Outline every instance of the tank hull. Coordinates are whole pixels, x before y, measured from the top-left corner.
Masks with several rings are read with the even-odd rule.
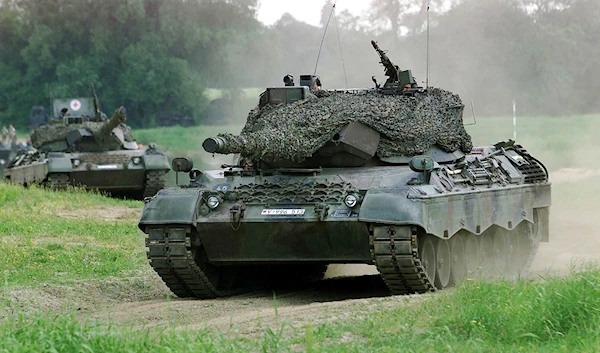
[[[206,172],[196,184],[184,188],[163,190],[145,203],[139,226],[148,235],[146,242],[150,264],[177,296],[209,298],[232,294],[245,289],[262,279],[255,276],[266,268],[293,267],[282,276],[289,279],[305,273],[309,279],[319,275],[321,266],[334,263],[362,263],[375,265],[392,293],[419,293],[448,287],[470,277],[492,277],[511,278],[525,274],[541,241],[549,241],[548,218],[551,192],[545,167],[519,146],[509,153],[493,147],[484,147],[469,155],[461,162],[435,166],[430,172],[419,172],[402,165],[336,169],[332,168],[306,175],[290,174],[257,175],[235,170]],[[346,203],[348,195],[354,195],[359,201],[351,207]],[[212,210],[207,204],[212,195],[220,202]]]
[[[69,186],[101,191],[130,193],[137,198],[150,197],[167,185],[165,176],[169,169],[167,158],[159,154],[147,154],[146,148],[138,150],[126,150],[99,152],[76,152],[72,153],[56,152],[34,152],[17,156],[13,162],[6,170],[5,176],[9,181],[26,186],[34,183],[43,184],[55,189],[63,189]]]

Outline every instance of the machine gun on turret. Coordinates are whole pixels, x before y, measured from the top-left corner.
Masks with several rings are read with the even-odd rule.
[[[384,66],[385,74],[388,78],[383,86],[384,90],[393,92],[400,91],[402,92],[411,89],[418,88],[416,82],[416,81],[412,75],[411,70],[400,70],[399,66],[392,63],[387,55],[378,45],[373,39],[371,43],[378,54],[380,58],[380,63]],[[373,79],[376,85],[379,89],[379,85],[374,78]]]
[[[399,73],[399,65],[394,65],[383,50],[379,48],[378,44],[372,39],[371,44],[378,54],[380,58],[380,63],[384,66],[385,70],[385,74],[388,78],[384,86],[384,87],[397,82]]]

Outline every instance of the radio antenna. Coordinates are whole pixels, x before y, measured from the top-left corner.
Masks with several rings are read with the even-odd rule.
[[[426,85],[426,89],[430,88],[429,87],[430,64],[429,53],[429,0],[427,0],[427,4],[426,23],[426,32],[427,30],[426,37]]]
[[[348,85],[347,77],[343,55],[341,42],[340,37],[340,33],[337,21],[337,18],[334,13],[334,22],[336,27],[336,31],[340,53],[341,60],[343,73],[344,73],[344,77],[347,90],[349,88]]]
[[[336,1],[335,0],[331,11],[324,29],[323,37],[322,38],[319,49],[316,62],[314,71],[313,75],[316,75],[317,69],[318,64],[322,47],[324,41],[328,26],[330,22],[332,16],[335,10]]]

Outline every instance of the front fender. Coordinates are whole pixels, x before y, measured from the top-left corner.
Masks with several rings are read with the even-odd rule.
[[[163,155],[157,154],[151,155],[142,155],[142,159],[146,169],[149,170],[170,170],[170,166],[167,158]]]
[[[201,200],[201,190],[197,189],[173,189],[161,189],[156,195],[145,202],[141,217],[139,222],[138,227],[143,230],[145,225],[172,224],[193,224],[195,218],[196,210]]]
[[[425,228],[426,223],[424,218],[422,201],[419,199],[408,199],[409,189],[389,189],[391,190],[371,191],[367,192],[361,205],[359,216],[359,221],[388,224],[407,225],[419,225]]]
[[[48,169],[48,173],[70,173],[73,169],[72,165],[71,158],[67,157],[59,157],[49,156],[47,165]]]

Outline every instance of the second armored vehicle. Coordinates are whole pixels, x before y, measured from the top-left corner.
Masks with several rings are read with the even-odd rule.
[[[22,152],[14,158],[5,170],[5,177],[12,182],[24,185],[35,183],[42,183],[56,189],[63,189],[69,186],[76,186],[103,191],[122,194],[129,197],[141,199],[152,195],[166,186],[166,174],[170,169],[167,157],[152,144],[145,146],[138,145],[131,133],[130,127],[125,125],[126,115],[125,108],[119,108],[109,120],[100,110],[97,98],[94,93],[94,109],[91,114],[87,113],[83,99],[59,100],[55,101],[55,111],[59,116],[48,124],[35,128],[31,135],[31,142],[36,151]]]
[[[138,227],[147,235],[146,243],[149,263],[174,293],[181,297],[214,298],[247,290],[255,285],[322,278],[328,263],[361,263],[375,265],[392,293],[422,293],[461,283],[468,277],[511,278],[525,274],[540,243],[549,239],[550,185],[545,167],[523,147],[510,140],[474,148],[462,122],[463,104],[457,95],[435,87],[418,88],[410,70],[400,71],[373,42],[386,69],[387,81],[373,89],[321,91],[314,75],[301,76],[299,87],[288,76],[285,87],[269,87],[262,95],[258,107],[251,111],[240,135],[224,134],[204,140],[203,147],[209,153],[238,154],[238,161],[219,170],[199,172],[188,158],[175,158],[172,165],[175,172],[189,172],[190,185],[162,190],[146,201]]]

